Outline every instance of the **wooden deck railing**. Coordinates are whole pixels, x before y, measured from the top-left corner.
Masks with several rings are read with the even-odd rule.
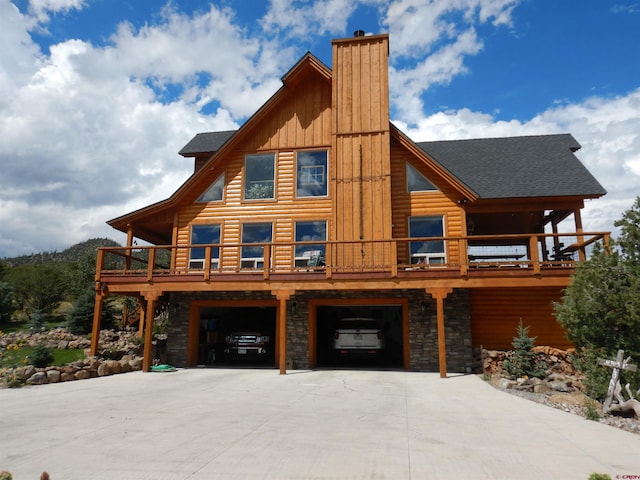
[[[197,275],[207,281],[213,276],[231,273],[259,273],[266,279],[276,274],[318,273],[330,278],[336,274],[381,272],[396,278],[401,272],[457,270],[463,276],[476,269],[526,269],[535,275],[545,269],[573,268],[576,261],[587,259],[595,243],[600,242],[607,248],[609,241],[609,232],[579,233],[411,238],[383,240],[338,242],[328,241],[193,245],[105,247],[99,249],[96,270],[96,281],[104,281],[113,276],[146,276],[147,280],[168,275]]]

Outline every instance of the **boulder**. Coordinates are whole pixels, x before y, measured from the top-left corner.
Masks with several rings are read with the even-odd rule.
[[[49,383],[56,383],[60,382],[61,378],[61,373],[59,370],[55,369],[51,369],[46,372],[47,377]]]
[[[552,391],[567,393],[572,391],[573,389],[564,381],[557,380],[550,383],[550,387]]]
[[[78,370],[74,375],[76,380],[81,380],[90,378],[90,374],[88,370],[83,370],[85,369],[81,370]]]
[[[106,362],[108,366],[110,371],[112,374],[116,374],[121,373],[121,365],[119,361],[117,360],[109,360]]]
[[[62,350],[69,348],[69,341],[67,340],[60,340],[57,345],[57,349],[64,349]]]
[[[120,360],[120,373],[127,373],[132,371],[132,368],[130,363],[128,362],[130,361]]]
[[[143,359],[140,357],[135,357],[134,359],[129,362],[133,370],[141,370],[142,368]]]
[[[109,366],[105,361],[98,366],[97,372],[99,377],[111,375],[111,370],[110,372]]]
[[[24,381],[25,381],[37,372],[35,367],[31,365],[26,365],[28,366],[21,367],[15,370],[15,374]]]
[[[60,380],[63,382],[75,380],[75,376],[74,373],[65,371],[61,372]]]
[[[40,385],[48,383],[47,374],[44,372],[36,372],[26,380],[26,383],[30,385]]]

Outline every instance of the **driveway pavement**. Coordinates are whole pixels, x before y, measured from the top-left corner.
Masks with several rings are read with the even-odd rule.
[[[455,376],[442,380],[437,374],[395,371],[294,371],[283,377],[270,369],[193,369],[167,373],[130,373],[109,377],[18,389],[0,389],[0,469],[12,472],[15,480],[38,480],[42,471],[48,471],[52,480],[279,479],[587,479],[592,472],[607,473],[614,479],[640,478],[640,436],[497,391],[476,376]]]

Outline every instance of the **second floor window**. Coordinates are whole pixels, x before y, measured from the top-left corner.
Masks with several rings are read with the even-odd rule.
[[[327,196],[327,150],[321,151],[301,151],[297,153],[296,192],[297,197]]]
[[[191,244],[197,245],[218,244],[220,243],[220,238],[221,226],[218,224],[209,224],[205,225],[193,225],[191,228]],[[189,264],[189,269],[200,269],[204,268],[205,256],[205,247],[194,247],[190,249]],[[211,247],[211,263],[213,267],[217,267],[219,256],[219,247]]]
[[[253,243],[263,244],[272,242],[272,223],[249,223],[242,226],[242,244]],[[246,245],[242,247],[241,257],[241,268],[262,268],[264,265],[264,245],[254,246],[248,246]]]
[[[406,163],[406,172],[407,190],[408,192],[429,191],[434,191],[438,189],[421,173],[414,167],[410,163]]]
[[[275,154],[269,152],[268,154],[246,155],[245,162],[244,195],[245,200],[273,199],[275,194]]]
[[[300,267],[315,266],[324,266],[326,246],[323,242],[319,244],[312,244],[296,245],[295,250],[295,266]],[[327,238],[327,221],[301,221],[295,223],[295,242],[301,242],[320,241],[325,242]]]
[[[225,179],[224,174],[221,174],[211,185],[197,200],[197,202],[207,202],[222,201],[223,198],[224,180]]]
[[[411,263],[441,264],[445,264],[445,246],[443,240],[428,240],[428,237],[444,237],[444,224],[442,216],[427,216],[423,217],[409,217],[409,236],[412,238],[424,238],[425,240],[410,242]]]

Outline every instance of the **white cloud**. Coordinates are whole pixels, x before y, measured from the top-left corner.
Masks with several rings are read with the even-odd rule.
[[[30,0],[29,5],[29,12],[35,16],[40,23],[47,23],[50,19],[50,13],[63,13],[68,12],[71,10],[81,10],[85,5],[85,0]]]
[[[468,72],[463,60],[479,53],[483,47],[483,43],[476,33],[476,25],[490,22],[494,25],[509,25],[511,21],[511,12],[520,0],[435,0],[431,2],[425,2],[421,0],[397,0],[391,3],[382,22],[387,27],[393,40],[391,44],[391,54],[390,83],[392,98],[400,116],[411,123],[419,121],[423,117],[424,106],[421,99],[422,94],[435,84],[446,84],[456,76]]]
[[[624,211],[630,208],[640,192],[640,94],[640,88],[625,95],[613,98],[592,97],[582,102],[553,107],[527,121],[496,121],[491,115],[467,110],[440,112],[423,119],[416,125],[412,126],[402,121],[395,121],[396,125],[417,141],[445,140],[562,133],[571,133],[582,146],[576,154],[585,166],[607,190],[608,194],[600,199],[587,202],[583,214],[583,224],[586,231],[617,231],[613,225],[614,220],[619,219]]]
[[[106,46],[96,46],[84,40],[67,40],[50,46],[50,55],[44,55],[32,41],[28,31],[33,28],[33,20],[21,14],[6,0],[0,0],[0,34],[11,48],[1,49],[0,81],[2,114],[0,118],[0,163],[4,166],[0,179],[0,198],[3,214],[16,221],[3,221],[0,233],[0,256],[65,247],[88,237],[86,222],[95,221],[93,231],[116,234],[104,221],[168,197],[186,180],[193,170],[192,160],[180,157],[176,153],[196,132],[237,128],[237,122],[253,112],[280,86],[281,59],[290,57],[290,51],[269,43],[247,38],[236,24],[232,12],[211,7],[208,11],[189,17],[167,8],[159,25],[146,25],[137,32],[131,25],[121,25]],[[162,91],[175,87],[182,95],[165,97]],[[43,10],[55,11],[55,3],[39,4]],[[204,114],[200,111],[210,101],[214,113]],[[63,4],[57,4],[57,10],[64,10]]]
[[[420,95],[434,83],[443,84],[466,72],[465,60],[483,49],[478,27],[510,28],[516,0],[317,0],[272,0],[259,24],[247,25],[231,9],[214,6],[187,16],[169,3],[158,17],[138,28],[127,23],[117,26],[106,43],[95,44],[88,38],[60,40],[43,53],[30,34],[69,11],[91,7],[82,0],[32,0],[30,14],[21,13],[9,0],[0,0],[0,157],[0,257],[62,248],[94,236],[120,237],[103,222],[170,196],[192,173],[192,161],[175,153],[198,132],[236,128],[281,85],[280,78],[304,52],[299,49],[324,35],[343,35],[355,12],[364,7],[380,12],[381,27],[391,35],[391,95],[396,108],[396,124],[417,140],[570,132],[584,145],[578,155],[611,194],[587,205],[585,228],[610,229],[613,220],[632,204],[639,182],[640,90],[615,98],[593,98],[580,103],[555,106],[529,120],[503,122],[486,113],[467,110],[448,111],[425,117]]]

